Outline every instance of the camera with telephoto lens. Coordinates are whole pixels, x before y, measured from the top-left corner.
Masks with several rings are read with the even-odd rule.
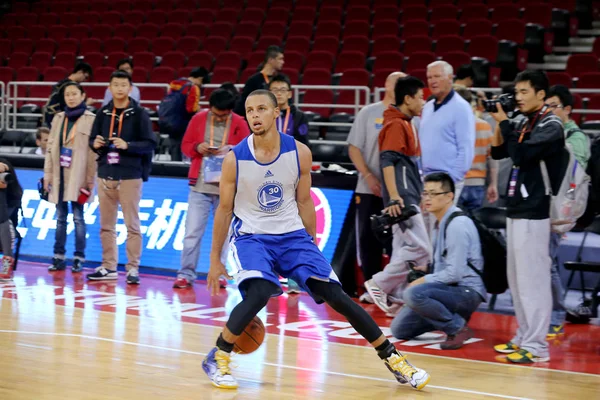
[[[401,215],[396,217],[384,212],[380,215],[372,215],[370,218],[372,230],[378,240],[382,243],[386,243],[390,241],[392,237],[392,229],[395,224],[403,223],[410,218],[418,213],[417,209],[414,207],[401,208]]]
[[[8,172],[2,172],[4,173],[0,173],[0,183],[9,184],[14,180],[14,175]]]
[[[490,113],[496,113],[498,112],[497,108],[497,104],[500,104],[502,109],[505,113],[509,113],[513,112],[517,108],[517,104],[515,98],[513,94],[506,93],[499,96],[495,99],[487,100],[483,100],[482,103],[485,110]]]

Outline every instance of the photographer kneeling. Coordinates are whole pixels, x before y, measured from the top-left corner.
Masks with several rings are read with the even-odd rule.
[[[398,219],[402,213],[406,216],[415,213],[402,224],[394,224],[392,228],[393,235],[392,254],[389,264],[365,283],[365,287],[371,296],[375,304],[389,316],[394,316],[402,304],[402,293],[406,287],[410,267],[414,265],[426,265],[431,260],[431,247],[425,223],[419,209],[422,184],[417,161],[421,154],[420,144],[410,122],[412,118],[420,114],[423,107],[423,92],[424,84],[418,79],[410,76],[397,80],[395,87],[396,105],[391,105],[384,112],[384,125],[379,135],[380,163],[384,180],[383,198],[388,202],[388,207],[383,211]]]
[[[411,282],[404,293],[404,306],[391,324],[392,335],[399,339],[408,340],[427,332],[440,330],[447,334],[447,340],[441,344],[441,350],[459,349],[474,334],[466,325],[471,315],[485,298],[487,294],[483,281],[479,275],[473,268],[483,271],[483,259],[479,234],[472,220],[466,216],[454,216],[446,228],[450,215],[461,210],[454,205],[455,187],[452,179],[447,173],[434,173],[425,177],[425,187],[423,193],[424,209],[436,217],[436,228],[434,232],[433,273],[421,277]],[[426,273],[429,267],[421,265],[413,269]]]
[[[14,169],[7,160],[0,158],[0,249],[3,255],[0,267],[0,280],[11,280],[15,260],[13,254],[13,243],[15,235],[12,217],[17,211],[20,206],[23,192],[21,187],[16,177]]]

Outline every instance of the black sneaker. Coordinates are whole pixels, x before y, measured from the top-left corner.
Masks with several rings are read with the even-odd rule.
[[[53,257],[52,262],[52,264],[48,267],[48,271],[62,271],[66,269],[66,263],[64,259],[60,259],[56,257]]]
[[[72,273],[77,273],[82,272],[83,268],[83,261],[79,259],[75,258],[77,259],[74,259],[72,267]]]
[[[118,274],[116,270],[109,270],[101,266],[97,268],[96,268],[94,273],[90,274],[87,275],[87,279],[95,281],[112,280],[117,280],[118,276]]]
[[[137,269],[132,269],[127,272],[126,283],[129,284],[139,284],[140,282],[139,274]]]

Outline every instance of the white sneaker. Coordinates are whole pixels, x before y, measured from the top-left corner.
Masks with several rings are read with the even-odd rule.
[[[203,361],[202,365],[203,369],[215,387],[227,389],[237,389],[238,385],[237,381],[231,374],[231,370],[229,365],[231,361],[230,354],[216,348],[215,346]]]
[[[376,284],[373,279],[372,279],[365,282],[364,285],[366,289],[371,297],[375,305],[377,305],[384,313],[391,312],[388,304],[387,294],[380,289]]]
[[[398,352],[395,352],[384,361],[387,367],[394,375],[398,381],[403,384],[408,383],[415,389],[420,390],[424,388],[428,384],[430,377],[426,371],[415,367],[406,360],[406,357]]]
[[[359,302],[363,303],[374,304],[374,302],[372,298],[367,291],[359,297]]]
[[[96,268],[94,273],[90,274],[87,275],[87,279],[90,280],[98,281],[107,280],[115,280],[118,278],[118,274],[116,270],[109,270],[105,268],[102,266]]]

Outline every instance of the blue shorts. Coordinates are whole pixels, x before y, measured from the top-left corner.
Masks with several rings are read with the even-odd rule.
[[[317,303],[323,303],[322,299],[313,295],[306,285],[307,279],[312,278],[319,280],[330,281],[339,284],[339,279],[328,262],[305,229],[279,235],[264,235],[260,234],[244,235],[235,238],[230,245],[237,268],[234,272],[239,289],[243,297],[245,297],[244,281],[252,279],[264,279],[274,283],[279,287],[279,292],[273,295],[278,296],[283,293],[279,280],[279,275],[293,279],[304,290],[311,295]]]

